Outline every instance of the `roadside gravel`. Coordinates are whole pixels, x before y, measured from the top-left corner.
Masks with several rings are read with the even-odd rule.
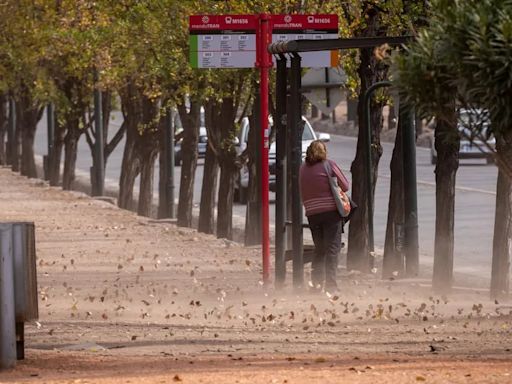
[[[160,383],[164,382],[243,383],[310,383],[353,382],[370,383],[450,382],[501,383],[512,382],[512,302],[491,302],[482,290],[458,290],[448,297],[436,297],[422,281],[382,281],[371,275],[352,274],[340,268],[341,292],[335,296],[297,291],[288,286],[279,292],[262,284],[259,249],[245,249],[235,243],[174,225],[145,218],[77,192],[65,192],[37,180],[30,180],[0,168],[0,221],[35,221],[36,227],[40,320],[26,325],[26,360],[19,362],[17,369],[0,373],[0,382],[95,383]]]

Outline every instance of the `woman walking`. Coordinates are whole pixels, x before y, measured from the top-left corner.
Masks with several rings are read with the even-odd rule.
[[[334,161],[327,159],[327,149],[325,143],[319,140],[315,140],[309,146],[306,153],[306,162],[301,166],[300,175],[301,194],[315,247],[315,255],[312,264],[312,270],[311,281],[315,289],[321,290],[322,288],[331,293],[338,289],[336,281],[337,258],[341,247],[341,238],[343,230],[343,220],[339,212],[330,186],[329,177],[336,177],[339,187],[344,191],[349,190],[349,183],[339,167]],[[330,169],[331,174],[327,175]]]

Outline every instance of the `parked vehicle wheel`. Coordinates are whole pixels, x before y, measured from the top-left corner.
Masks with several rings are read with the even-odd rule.
[[[236,186],[234,192],[234,202],[242,204],[246,204],[248,199],[248,188],[247,188]]]
[[[239,202],[242,204],[247,204],[248,198],[248,188],[242,187],[240,187],[239,190]]]

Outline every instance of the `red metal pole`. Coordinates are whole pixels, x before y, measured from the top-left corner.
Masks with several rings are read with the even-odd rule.
[[[269,70],[272,65],[271,54],[266,50],[271,41],[271,34],[270,15],[266,14],[260,14],[259,19],[259,33],[257,36],[257,60],[260,70],[260,86],[261,108],[260,112],[261,124],[261,145],[260,149],[261,155],[262,179],[261,183],[262,203],[262,250],[263,280],[265,284],[269,283],[270,275],[270,249],[269,226],[269,166],[268,162],[269,146],[269,133],[268,118],[269,114],[268,110],[269,90]]]

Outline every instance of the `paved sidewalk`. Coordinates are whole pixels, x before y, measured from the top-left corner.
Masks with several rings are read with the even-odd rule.
[[[213,383],[258,382],[271,383],[360,382],[405,383],[418,381],[437,382],[512,382],[511,303],[490,302],[486,293],[471,290],[459,291],[448,297],[434,297],[429,288],[415,282],[383,282],[371,276],[340,276],[341,293],[335,296],[294,291],[289,287],[277,292],[261,283],[260,250],[243,248],[238,244],[142,217],[77,192],[64,192],[39,180],[29,180],[2,168],[0,172],[0,221],[34,221],[36,225],[40,321],[26,326],[27,358],[14,370],[0,373],[0,382],[91,383],[125,383],[198,382]]]

